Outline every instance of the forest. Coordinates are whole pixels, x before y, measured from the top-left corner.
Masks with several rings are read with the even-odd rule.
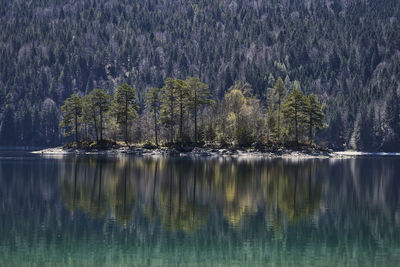
[[[283,0],[248,0],[198,1],[161,0],[125,1],[101,0],[97,1],[59,0],[21,1],[0,0],[0,130],[0,146],[55,146],[70,140],[58,126],[64,117],[61,107],[66,99],[74,95],[81,97],[94,94],[93,88],[100,88],[111,97],[115,96],[120,85],[127,84],[135,88],[135,100],[129,109],[129,140],[142,141],[154,139],[154,127],[150,118],[153,113],[149,107],[146,95],[150,88],[163,88],[170,76],[176,81],[195,76],[209,87],[209,103],[201,105],[198,116],[198,133],[194,134],[193,107],[186,106],[184,122],[174,120],[169,128],[165,108],[160,110],[160,136],[163,140],[183,138],[209,138],[221,141],[238,142],[238,131],[248,131],[247,127],[233,131],[229,127],[241,123],[239,118],[223,116],[218,109],[233,90],[245,84],[252,89],[250,93],[242,92],[247,102],[256,101],[257,105],[248,104],[252,112],[259,112],[258,121],[249,120],[251,142],[259,137],[276,138],[277,130],[271,123],[278,123],[279,116],[269,121],[277,104],[270,93],[281,76],[288,95],[298,88],[305,96],[314,95],[324,108],[323,130],[311,132],[315,141],[336,150],[347,149],[393,151],[400,151],[400,112],[399,101],[400,53],[399,32],[400,6],[399,1],[327,0],[293,1]],[[108,139],[117,133],[110,133],[107,125],[93,126],[86,123],[87,132],[79,133],[96,139],[94,128],[102,135],[104,126]],[[111,119],[106,123],[123,127],[122,117],[105,112]],[[282,128],[277,137],[287,140],[295,140],[294,133]],[[301,125],[298,134],[299,141],[309,141],[306,126]],[[218,113],[213,124],[206,121]],[[225,119],[226,129],[217,129]],[[124,133],[118,132],[118,139],[124,140]],[[183,114],[176,113],[177,120]],[[172,127],[176,132],[168,132]]]
[[[88,147],[92,141],[96,141],[93,145],[104,145],[107,138],[115,142],[122,140],[126,145],[145,142],[147,146],[172,145],[197,145],[206,143],[211,145],[228,146],[237,145],[242,147],[254,145],[263,146],[269,143],[287,144],[292,143],[296,144],[303,143],[312,144],[315,131],[323,128],[324,115],[321,106],[314,95],[305,96],[298,87],[288,93],[283,80],[279,77],[276,83],[269,93],[270,102],[267,106],[254,96],[253,90],[249,83],[237,82],[229,88],[220,102],[213,101],[208,86],[197,78],[190,77],[185,80],[168,78],[162,88],[153,87],[146,91],[145,109],[139,117],[137,111],[138,107],[134,88],[125,83],[117,88],[116,94],[112,97],[101,89],[96,89],[81,97],[75,94],[65,100],[61,108],[62,112],[62,119],[60,125],[65,136],[74,135],[75,145]],[[265,106],[270,107],[266,111]]]

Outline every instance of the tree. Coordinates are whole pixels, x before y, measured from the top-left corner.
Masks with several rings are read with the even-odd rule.
[[[61,108],[62,113],[63,117],[60,123],[60,127],[66,128],[65,129],[65,136],[69,136],[74,130],[75,139],[75,143],[79,141],[78,135],[80,124],[80,117],[82,114],[82,101],[77,94],[72,94],[71,97],[67,98],[64,102],[63,106]]]
[[[188,87],[185,81],[178,79],[176,80],[175,81],[175,87],[177,94],[177,101],[179,112],[179,138],[181,142],[183,138],[183,124],[184,116],[187,110],[189,102],[189,92]]]
[[[271,136],[275,138],[276,138],[274,129],[276,129],[276,121],[273,110],[270,107],[267,112],[267,135],[268,141],[271,140]]]
[[[285,96],[286,96],[287,90],[283,81],[281,77],[278,77],[273,89],[273,98],[276,105],[277,103],[277,130],[278,134],[277,135],[280,140],[281,134],[281,124],[280,120],[281,112],[281,105],[283,101]]]
[[[160,88],[156,88],[154,87],[152,88],[146,92],[146,104],[150,110],[153,116],[154,120],[154,126],[155,138],[156,146],[158,146],[158,131],[159,117],[161,108],[160,93]]]
[[[98,115],[99,127],[99,131],[100,141],[103,141],[103,134],[105,118],[106,114],[110,107],[111,96],[108,94],[102,89],[94,89],[90,94],[92,95],[90,96],[91,104],[96,112],[96,118]]]
[[[385,121],[386,123],[395,134],[400,134],[400,111],[399,98],[396,91],[396,88],[394,87],[391,95],[388,99],[387,103],[386,104],[385,117]]]
[[[396,91],[396,87],[393,87],[391,96],[387,99],[385,112],[384,121],[386,125],[385,129],[385,133],[382,144],[382,148],[386,151],[398,151],[400,144],[399,140],[400,130],[400,111],[399,98]]]
[[[312,142],[313,132],[313,128],[320,129],[324,128],[323,127],[324,114],[322,110],[322,106],[319,104],[317,100],[313,94],[310,94],[309,96],[305,98],[304,113],[306,117],[305,120],[305,124],[308,130],[308,137],[310,142]]]
[[[128,144],[128,126],[130,121],[137,117],[137,108],[136,102],[135,89],[127,84],[125,83],[119,86],[113,100],[112,107],[112,112],[115,116],[118,124],[122,125],[124,129],[124,135],[125,143]]]
[[[83,96],[82,99],[82,107],[83,105],[82,114],[82,121],[86,126],[89,129],[91,122],[94,129],[96,141],[99,141],[98,131],[97,122],[97,118],[96,109],[94,105],[93,106],[92,94],[91,94]]]
[[[367,110],[363,110],[363,112],[360,112],[359,118],[357,122],[355,140],[357,148],[358,149],[362,151],[366,151],[377,148],[373,145],[375,144],[374,121],[374,112],[373,108],[368,108]],[[364,107],[367,105],[363,105]]]
[[[173,142],[174,138],[174,131],[176,116],[177,102],[176,100],[177,96],[177,92],[175,84],[175,80],[171,78],[168,78],[165,83],[164,87],[161,90],[161,98],[162,102],[161,107],[161,119],[165,127],[169,129],[169,134],[170,142]]]
[[[14,145],[16,140],[15,135],[16,137],[15,126],[14,107],[11,105],[6,105],[6,107],[1,121],[0,136],[0,142],[5,145]]]
[[[259,100],[252,95],[252,87],[247,83],[236,81],[234,85],[230,88],[228,93],[226,93],[222,102],[219,112],[222,118],[220,125],[224,138],[228,137],[237,141],[239,145],[245,146],[249,145],[255,140],[256,132],[258,128],[258,123],[263,114],[262,110],[259,104]]]
[[[294,126],[295,134],[295,139],[296,143],[298,143],[299,137],[299,128],[304,120],[304,115],[303,111],[305,106],[305,98],[301,90],[297,89],[293,89],[289,94],[284,104],[283,105],[283,110],[282,110],[285,120],[292,126]]]
[[[191,78],[186,79],[187,87],[188,85],[190,95],[189,96],[189,106],[192,112],[193,112],[194,120],[194,136],[195,142],[197,145],[198,138],[197,121],[198,117],[198,113],[201,107],[205,105],[213,103],[213,101],[209,99],[211,95],[209,89],[209,88],[207,84],[201,82],[198,78],[193,78],[189,77]]]

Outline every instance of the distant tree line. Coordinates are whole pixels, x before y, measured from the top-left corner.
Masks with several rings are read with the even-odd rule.
[[[277,79],[275,86],[269,90],[269,103],[264,103],[256,97],[250,84],[243,82],[235,82],[227,91],[221,101],[217,102],[212,100],[208,85],[202,82],[197,78],[190,77],[185,80],[167,78],[162,88],[152,87],[146,91],[146,99],[143,111],[138,115],[139,104],[137,104],[135,89],[126,83],[118,87],[113,97],[101,89],[96,89],[86,95],[80,96],[73,94],[65,100],[61,108],[62,112],[62,119],[60,125],[65,136],[73,135],[76,143],[93,141],[102,142],[106,138],[116,141],[122,140],[127,144],[134,142],[145,142],[152,143],[157,146],[161,144],[187,144],[212,143],[220,145],[232,145],[249,146],[255,144],[295,142],[312,142],[315,131],[324,128],[324,116],[322,108],[314,95],[304,96],[299,87],[288,92],[281,78]]]

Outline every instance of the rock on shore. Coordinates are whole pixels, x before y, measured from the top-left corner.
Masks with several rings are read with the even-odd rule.
[[[226,149],[208,148],[197,148],[199,147],[183,150],[179,150],[175,148],[161,148],[149,149],[137,147],[126,147],[104,150],[93,149],[89,150],[65,148],[61,147],[49,148],[32,152],[36,154],[49,155],[68,155],[73,154],[82,155],[122,155],[147,156],[176,157],[233,157],[241,158],[245,157],[252,158],[295,158],[299,159],[318,158],[346,158],[358,156],[354,154],[322,151],[316,150],[309,150],[297,151],[286,149],[282,149],[274,151],[250,149],[246,149],[230,148]]]

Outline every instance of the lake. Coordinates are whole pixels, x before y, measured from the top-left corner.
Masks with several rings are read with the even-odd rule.
[[[321,159],[309,160],[269,159],[229,159],[143,158],[124,156],[68,156],[50,157],[20,152],[0,152],[0,266],[181,266],[356,266],[397,266],[400,261],[400,157],[368,157],[353,159]]]

